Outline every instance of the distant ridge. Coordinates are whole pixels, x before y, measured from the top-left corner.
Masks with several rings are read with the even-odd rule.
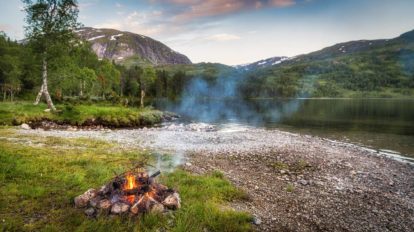
[[[146,36],[124,31],[120,31],[112,29],[100,29],[89,27],[84,27],[75,31],[81,39],[88,41],[92,44],[92,48],[99,58],[104,58],[112,60],[118,63],[133,62],[145,62],[154,65],[181,64],[190,64],[192,63],[188,57],[173,50],[162,43]]]

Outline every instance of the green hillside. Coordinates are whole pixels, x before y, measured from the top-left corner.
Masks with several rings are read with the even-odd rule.
[[[276,65],[261,69],[251,70],[245,74],[245,79],[242,85],[243,90],[248,93],[248,97],[264,96],[269,97],[292,97],[296,96],[309,97],[404,97],[413,96],[414,80],[414,31],[410,31],[394,39],[388,40],[367,40],[342,43],[308,54],[299,56]]]

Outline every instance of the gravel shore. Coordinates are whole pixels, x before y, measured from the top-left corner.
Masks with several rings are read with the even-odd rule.
[[[187,156],[182,167],[195,173],[204,173],[214,170],[221,170],[228,179],[248,193],[250,200],[233,203],[233,209],[250,211],[255,217],[255,228],[260,231],[414,231],[414,165],[391,159],[380,155],[375,151],[354,145],[303,135],[289,133],[276,130],[269,130],[254,128],[225,128],[218,130],[208,124],[170,125],[159,128],[126,130],[105,130],[99,131],[19,130],[20,133],[41,136],[54,136],[70,138],[85,137],[115,142],[127,147],[147,148],[159,151],[167,151]]]

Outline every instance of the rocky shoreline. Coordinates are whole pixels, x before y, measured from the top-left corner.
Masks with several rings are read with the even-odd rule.
[[[379,156],[372,151],[360,147],[315,137],[278,131],[253,128],[243,128],[239,130],[214,130],[208,124],[178,125],[173,124],[158,128],[145,128],[134,130],[93,131],[31,130],[20,130],[20,133],[44,136],[75,137],[85,137],[104,140],[118,143],[122,146],[167,151],[178,154],[186,154],[182,167],[194,173],[204,173],[219,169],[230,181],[247,192],[250,199],[240,202],[233,202],[232,207],[236,210],[246,210],[255,216],[255,228],[259,231],[414,231],[414,165],[397,161],[384,156]]]

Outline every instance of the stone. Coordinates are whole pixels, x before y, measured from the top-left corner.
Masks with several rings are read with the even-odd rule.
[[[280,174],[286,174],[286,170],[280,170]]]
[[[102,200],[101,200],[97,206],[99,208],[104,209],[108,209],[110,208],[112,204],[111,204],[110,200],[106,199]]]
[[[100,192],[105,195],[106,194],[110,192],[110,187],[109,189],[108,185],[104,185],[100,188],[99,192]]]
[[[153,205],[150,211],[152,213],[163,213],[164,211],[164,206],[161,204],[159,203],[157,203]]]
[[[260,225],[262,222],[260,218],[256,217],[254,217],[253,220],[253,224],[258,225]]]
[[[190,166],[191,166],[193,165],[189,162],[186,162],[185,165],[189,167]]]
[[[96,208],[98,205],[101,199],[98,195],[97,197],[92,198],[89,202],[89,203],[91,206]]]
[[[79,196],[75,197],[74,202],[76,207],[80,208],[85,207],[86,207],[89,201],[97,195],[97,191],[94,189],[90,189],[86,191],[86,192]]]
[[[22,123],[20,127],[25,130],[30,130],[31,128],[28,124],[24,123],[23,124]]]
[[[48,109],[45,109],[44,112],[50,112],[52,110]]]
[[[116,202],[118,203],[113,204],[111,209],[111,213],[115,214],[119,214],[124,213],[128,211],[130,207],[128,204],[120,202]]]
[[[308,185],[309,184],[308,181],[307,181],[303,179],[299,180],[298,183],[300,183],[302,185]]]
[[[93,208],[89,208],[84,211],[87,216],[92,217],[95,213],[95,209]]]
[[[164,206],[170,209],[179,209],[181,206],[180,202],[181,202],[180,198],[178,193],[175,192],[167,197],[165,199],[162,203]]]

